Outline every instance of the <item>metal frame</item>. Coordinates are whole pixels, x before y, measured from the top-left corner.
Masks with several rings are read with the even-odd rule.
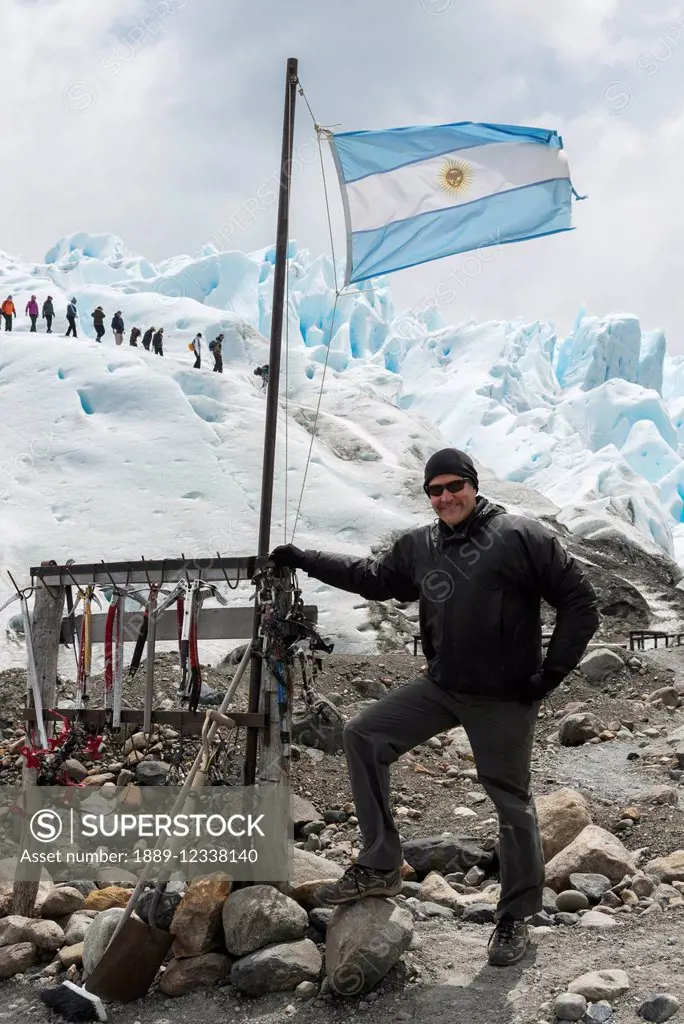
[[[636,630],[629,633],[629,646],[631,651],[639,650],[643,651],[647,649],[644,643],[648,640],[653,640],[653,649],[657,649],[659,640],[664,640],[664,647],[677,646],[682,646],[684,638],[684,633],[679,632],[675,633],[669,633],[664,631],[648,630]]]
[[[152,720],[158,724],[182,728],[184,733],[189,734],[201,731],[208,708],[204,706],[196,712],[186,710],[172,711],[153,711]],[[108,723],[110,712],[102,708],[91,708],[79,710],[61,708],[56,711],[49,710],[44,712],[44,719],[58,721],[63,717],[74,719],[77,715],[80,722],[86,725],[96,725],[101,728]],[[230,717],[237,726],[264,728],[268,725],[268,716],[260,713],[230,711]],[[136,709],[121,709],[121,724],[142,724],[144,712]],[[29,721],[36,721],[36,709],[31,707],[24,710],[24,718]]]
[[[253,606],[247,605],[228,608],[203,608],[198,625],[198,640],[227,640],[248,639],[252,629]],[[168,609],[154,616],[156,642],[171,642],[177,639],[177,623],[175,610]],[[92,643],[103,643],[106,618],[104,612],[91,615]],[[62,621],[61,642],[66,645],[72,645],[70,621],[66,616]],[[303,611],[305,618],[314,626],[317,621],[317,606],[305,605]],[[135,622],[142,618],[142,611],[126,612],[126,623]],[[135,643],[136,635],[126,627],[124,635],[125,643]],[[75,624],[79,639],[83,615],[75,615]]]
[[[234,590],[240,581],[249,582],[256,571],[256,557],[225,557],[218,555],[213,558],[147,560],[91,563],[45,564],[30,569],[33,585],[39,584],[47,587],[151,585],[198,579],[207,582],[226,582]],[[163,711],[154,709],[152,684],[155,641],[172,641],[177,639],[177,621],[174,609],[168,609],[159,614],[151,613],[147,643],[152,655],[143,709],[123,708],[121,712],[121,725],[142,724],[145,732],[151,731],[152,723],[172,725],[190,734],[202,728],[207,708],[201,705],[195,712],[189,710]],[[253,631],[254,605],[204,609],[199,621],[199,639],[248,640]],[[77,719],[86,725],[106,726],[111,718],[111,709],[88,707],[81,709],[44,709],[43,719],[55,721],[62,717]],[[269,714],[251,708],[246,712],[230,712],[235,724],[256,732],[270,726]],[[92,642],[102,644],[104,640],[106,613],[91,615]],[[63,617],[59,642],[68,646],[74,642],[71,619],[68,614]],[[305,618],[314,626],[318,621],[318,607],[308,604],[303,610]],[[22,713],[26,722],[38,721],[35,707],[27,706]],[[77,642],[80,642],[83,614],[74,617]],[[136,643],[137,631],[128,629],[124,634],[124,643]],[[131,625],[142,617],[142,611],[126,613]]]
[[[47,586],[123,585],[161,583],[170,583],[185,579],[189,581],[200,579],[207,582],[250,581],[256,569],[256,556],[223,557],[218,554],[212,557],[151,560],[142,559],[133,561],[43,565],[29,568],[32,581],[38,580]]]

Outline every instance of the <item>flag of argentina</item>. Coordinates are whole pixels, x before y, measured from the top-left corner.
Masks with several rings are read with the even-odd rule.
[[[555,131],[518,126],[462,122],[438,126],[418,126],[387,130],[338,133],[329,136],[343,197],[347,235],[346,284],[458,253],[489,246],[513,242],[571,229],[571,199],[574,192],[561,138]]]

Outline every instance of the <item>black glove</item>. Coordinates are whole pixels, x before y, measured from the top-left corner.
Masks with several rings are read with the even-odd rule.
[[[269,555],[269,560],[273,562],[277,567],[289,567],[295,569],[306,569],[309,562],[305,551],[291,544],[285,544],[276,547]]]
[[[522,689],[521,700],[526,703],[531,703],[542,700],[558,687],[564,678],[564,674],[551,670],[544,670],[531,676],[528,681]]]

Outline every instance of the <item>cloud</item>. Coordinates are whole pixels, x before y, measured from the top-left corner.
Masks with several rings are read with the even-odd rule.
[[[37,261],[59,237],[77,230],[110,231],[153,260],[196,250],[206,241],[248,251],[273,243],[286,57],[299,56],[302,81],[320,124],[352,129],[462,120],[486,120],[556,127],[563,134],[577,188],[591,197],[575,207],[576,232],[494,250],[486,259],[456,257],[393,275],[396,307],[429,302],[447,277],[452,288],[439,291],[444,320],[504,318],[549,319],[567,330],[582,302],[595,314],[628,308],[648,327],[665,327],[671,351],[684,351],[678,331],[684,313],[678,255],[682,226],[679,177],[684,155],[684,127],[678,101],[684,81],[684,22],[680,8],[664,0],[653,0],[645,11],[639,0],[560,0],[549,6],[530,0],[484,0],[476,6],[440,0],[350,1],[335,8],[308,0],[266,0],[258,5],[229,5],[219,0],[3,0],[6,46],[0,66],[0,89],[11,101],[5,117],[3,230],[0,247]],[[311,119],[299,96],[294,150],[300,158],[292,196],[291,235],[315,253],[330,249],[322,183]],[[339,191],[327,150],[325,158],[336,247],[345,251]]]

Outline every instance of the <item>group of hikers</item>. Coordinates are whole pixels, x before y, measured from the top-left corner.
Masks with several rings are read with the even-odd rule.
[[[5,299],[0,306],[0,310],[5,331],[12,331],[14,318],[17,314],[11,293]],[[41,311],[35,295],[31,295],[25,307],[25,314],[31,321],[30,332],[35,333],[37,329],[37,321]],[[52,322],[54,318],[54,309],[52,297],[48,296],[42,306],[42,316],[46,321],[47,333],[52,333]]]
[[[223,356],[222,349],[224,338],[224,334],[220,333],[216,338],[209,342],[208,348],[213,357],[214,363],[212,372],[223,373]],[[188,349],[194,354],[195,360],[192,368],[200,369],[202,360],[202,351],[203,337],[201,332],[197,332],[191,343],[188,345]],[[254,370],[255,375],[261,376],[262,380],[262,389],[267,387],[268,380],[269,364],[263,364]]]
[[[30,333],[36,333],[39,314],[46,322],[46,333],[52,333],[52,325],[55,314],[52,296],[47,296],[42,306],[42,313],[36,295],[31,295],[25,307],[25,314],[31,321]],[[163,356],[163,347],[164,333],[163,328],[150,327],[143,333],[139,327],[133,327],[130,332],[129,345],[137,347],[139,337],[145,350],[152,348],[155,354]],[[67,326],[65,337],[78,337],[77,326],[78,311],[76,297],[72,297],[67,306],[66,312]],[[0,306],[5,331],[12,331],[13,321],[17,314],[11,293]],[[99,304],[91,314],[95,331],[96,341],[101,342],[105,332],[105,312]],[[111,327],[117,347],[123,344],[125,327],[121,311],[117,309],[111,321]]]
[[[213,372],[223,373],[223,362],[222,347],[225,334],[221,333],[207,345],[210,352],[213,356],[214,361]],[[202,333],[198,332],[188,346],[189,350],[192,351],[195,357],[193,368],[197,369],[201,369],[202,337]]]
[[[164,328],[150,327],[143,333],[139,327],[135,326],[130,329],[129,346],[137,347],[139,338],[144,349],[151,350],[159,356],[163,356]],[[53,297],[48,296],[42,306],[42,314],[35,294],[30,296],[25,308],[25,313],[31,320],[30,332],[36,332],[39,314],[46,322],[46,332],[51,334],[54,315]],[[207,345],[214,361],[213,372],[223,373],[223,357],[222,348],[225,334],[221,333]],[[64,337],[78,337],[76,322],[78,316],[77,299],[73,296],[67,305],[66,316],[68,326]],[[95,333],[95,340],[101,343],[106,331],[105,324],[106,315],[102,306],[98,304],[91,314]],[[0,304],[0,310],[6,331],[11,331],[16,311],[11,294]],[[112,318],[110,325],[117,346],[124,344],[125,326],[121,310],[117,310]],[[193,368],[200,369],[202,358],[202,333],[198,332],[188,347],[193,353],[195,358]],[[267,389],[269,373],[269,363],[255,367],[254,374],[262,378],[262,389]]]
[[[156,355],[163,356],[164,328],[148,327],[144,334],[138,326],[131,327],[129,338],[129,346],[137,347],[139,338],[146,351],[152,350]],[[115,343],[118,347],[123,344],[125,333],[125,326],[121,311],[117,310],[112,318],[110,326],[114,336]],[[105,312],[99,304],[91,314],[96,335],[95,341],[101,342],[105,332]]]

